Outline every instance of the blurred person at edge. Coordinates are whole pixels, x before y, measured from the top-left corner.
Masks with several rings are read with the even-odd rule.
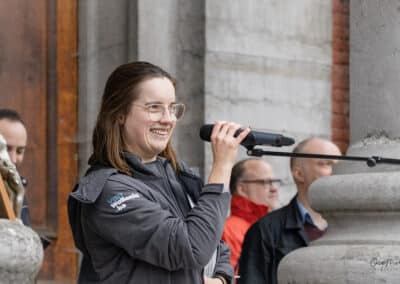
[[[280,207],[278,187],[281,183],[281,179],[275,179],[271,165],[262,159],[256,158],[249,158],[240,161],[233,166],[230,182],[230,190],[232,195],[231,206],[231,214],[226,221],[223,233],[222,238],[227,244],[230,249],[231,253],[230,261],[232,266],[236,269],[241,250],[244,237],[249,227],[260,218],[269,212]]]
[[[278,266],[282,258],[295,249],[307,246],[310,242],[319,238],[326,232],[328,225],[322,215],[312,209],[309,203],[308,193],[311,184],[319,178],[332,175],[332,166],[338,161],[329,159],[301,158],[292,157],[290,161],[291,172],[297,189],[297,195],[291,200],[289,204],[275,211],[260,219],[250,227],[245,237],[239,262],[239,271],[240,277],[238,283],[243,284],[269,283],[272,284],[277,284],[277,272]],[[316,137],[312,137],[301,142],[294,148],[293,153],[298,153],[332,155],[341,155],[339,148],[331,141]]]
[[[19,113],[12,109],[5,109],[0,109],[0,134],[5,138],[7,145],[7,151],[9,155],[11,161],[16,167],[18,171],[24,160],[25,151],[27,143],[27,132],[25,124],[21,117]],[[26,197],[25,196],[21,214],[21,220],[23,224],[30,227],[31,226],[29,209],[28,204]],[[44,248],[45,248],[50,244],[50,240],[44,235],[40,235],[41,240]],[[27,182],[25,178],[21,176],[22,183],[26,188]]]
[[[23,161],[26,147],[27,143],[27,131],[24,123],[19,113],[14,110],[10,109],[0,109],[0,133],[5,139],[7,143],[7,151],[9,155],[11,161],[18,169]]]
[[[89,160],[90,168],[71,193],[68,203],[69,218],[76,246],[83,254],[83,258],[78,283],[172,283],[177,284],[230,283],[233,276],[233,270],[229,262],[229,248],[220,240],[230,203],[229,182],[232,167],[236,159],[239,144],[251,130],[247,127],[238,137],[233,136],[241,126],[230,122],[216,122],[211,135],[213,158],[212,168],[206,185],[183,163],[178,161],[171,144],[171,137],[177,122],[183,115],[184,105],[176,102],[175,91],[175,80],[166,72],[159,67],[146,62],[134,62],[119,66],[107,80],[93,136],[93,154]]]

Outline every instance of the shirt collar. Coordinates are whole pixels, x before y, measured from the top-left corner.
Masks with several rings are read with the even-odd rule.
[[[298,197],[296,199],[297,206],[300,212],[302,223],[305,224],[307,218],[307,220],[309,224],[311,220],[311,224],[314,224],[310,215],[308,211],[303,205],[300,201]]]

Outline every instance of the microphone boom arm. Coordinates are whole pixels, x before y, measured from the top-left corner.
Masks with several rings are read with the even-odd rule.
[[[374,167],[377,163],[388,164],[395,164],[400,165],[400,159],[385,158],[378,156],[365,157],[359,156],[350,156],[342,155],[344,156],[334,155],[313,154],[301,153],[284,152],[276,151],[266,151],[262,149],[256,148],[251,148],[253,149],[248,149],[247,154],[250,156],[256,156],[258,157],[266,155],[273,156],[285,156],[289,157],[310,158],[324,159],[339,160],[364,161],[365,161],[369,167]]]

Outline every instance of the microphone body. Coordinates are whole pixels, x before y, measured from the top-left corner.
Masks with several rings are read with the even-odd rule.
[[[246,147],[252,147],[258,145],[265,145],[277,147],[293,145],[296,141],[292,138],[284,136],[280,134],[276,134],[257,131],[251,131],[240,144]],[[213,124],[205,124],[200,129],[200,138],[205,141],[209,141],[210,142],[212,130],[214,126]],[[234,136],[237,137],[243,130],[239,128]]]

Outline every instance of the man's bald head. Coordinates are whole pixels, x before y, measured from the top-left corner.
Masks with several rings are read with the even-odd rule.
[[[295,182],[299,190],[308,190],[308,187],[317,179],[324,176],[328,176],[332,174],[332,165],[338,161],[334,160],[309,158],[301,158],[291,157],[290,163],[292,174]],[[311,138],[304,140],[297,145],[293,151],[293,153],[317,154],[326,155],[342,155],[339,149],[332,141],[317,137],[311,137]]]

